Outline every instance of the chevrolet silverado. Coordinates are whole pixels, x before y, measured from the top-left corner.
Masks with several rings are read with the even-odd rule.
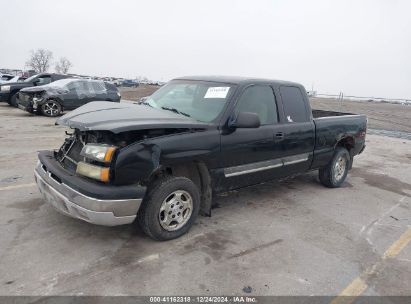
[[[213,194],[318,169],[320,182],[328,187],[334,188],[342,185],[356,156],[364,150],[367,121],[366,116],[346,113],[312,110],[304,86],[292,82],[236,77],[185,77],[172,80],[138,104],[102,102],[91,102],[59,118],[55,124],[64,125],[71,129],[59,150],[39,152],[39,161],[35,171],[35,177],[38,187],[46,200],[64,214],[95,224],[112,226],[137,222],[145,233],[156,240],[169,240],[180,236],[189,230],[198,214],[210,216]]]

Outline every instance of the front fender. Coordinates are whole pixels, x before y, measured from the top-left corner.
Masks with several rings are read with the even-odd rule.
[[[114,184],[129,184],[148,179],[153,171],[157,170],[160,166],[161,148],[157,145],[153,143],[142,142],[136,143],[122,149],[117,156],[114,169],[115,176],[114,177]]]

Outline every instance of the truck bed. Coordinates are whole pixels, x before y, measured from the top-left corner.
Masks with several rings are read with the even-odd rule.
[[[321,167],[327,164],[333,155],[335,146],[337,142],[344,138],[351,138],[351,142],[354,146],[351,152],[354,155],[361,153],[363,149],[365,141],[365,134],[367,123],[367,118],[365,115],[340,112],[319,110],[313,109],[312,112],[316,135],[316,142],[314,154],[313,168]]]
[[[313,118],[318,118],[327,117],[338,116],[355,115],[357,114],[341,112],[331,111],[322,110],[312,109],[312,112]]]

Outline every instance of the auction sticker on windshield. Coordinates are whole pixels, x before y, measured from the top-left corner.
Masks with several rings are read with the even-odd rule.
[[[209,87],[204,97],[205,98],[226,98],[228,92],[230,88],[231,87]]]

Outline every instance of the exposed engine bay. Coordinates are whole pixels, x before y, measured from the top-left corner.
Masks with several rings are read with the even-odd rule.
[[[121,149],[133,143],[145,140],[146,139],[180,133],[190,132],[190,129],[184,128],[163,128],[161,129],[153,129],[129,131],[116,134],[109,131],[81,131],[75,128],[72,133],[66,132],[67,136],[63,144],[56,153],[56,158],[62,165],[66,169],[72,172],[76,172],[77,163],[80,161],[85,161],[84,157],[79,154],[86,144],[95,143],[110,145],[115,146]]]

